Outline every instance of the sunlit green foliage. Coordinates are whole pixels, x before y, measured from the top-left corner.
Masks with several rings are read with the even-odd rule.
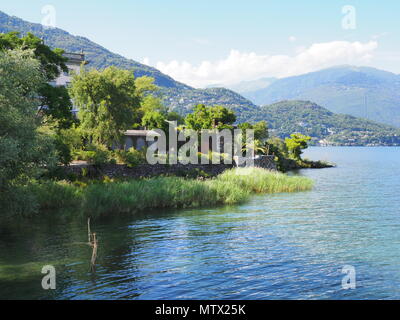
[[[40,63],[40,70],[44,76],[42,82],[39,86],[38,91],[40,99],[41,112],[48,116],[50,116],[58,121],[58,125],[62,128],[66,128],[72,125],[74,119],[71,112],[72,106],[66,87],[53,87],[48,83],[58,77],[61,71],[68,71],[66,64],[67,59],[62,56],[63,50],[59,49],[52,50],[50,47],[44,44],[43,40],[30,33],[22,37],[17,31],[4,34],[0,33],[0,51],[4,51],[16,49],[32,51],[35,57]]]
[[[232,128],[232,124],[236,121],[236,117],[234,112],[224,107],[220,106],[209,107],[202,104],[199,104],[194,108],[192,113],[188,114],[185,119],[185,123],[187,128],[195,130],[208,129],[219,129]]]
[[[117,162],[121,164],[125,164],[129,167],[134,167],[139,164],[145,163],[146,159],[145,158],[145,153],[135,149],[136,148],[131,148],[128,150],[115,150],[114,152],[114,156]]]
[[[140,107],[140,99],[136,91],[135,79],[132,73],[128,71],[111,67],[101,71],[94,70],[88,71],[82,71],[79,75],[75,75],[71,83],[70,92],[75,102],[79,107],[79,118],[81,121],[81,126],[87,138],[93,142],[111,145],[120,141],[124,131],[130,128],[138,117],[138,111]]]
[[[14,186],[24,182],[30,178],[55,165],[56,159],[53,142],[49,137],[38,131],[40,119],[37,115],[38,91],[43,81],[43,76],[39,62],[35,59],[32,51],[11,50],[0,52],[0,76],[1,80],[0,91],[0,202],[3,207],[18,205],[16,197],[23,197],[24,195],[12,191]]]
[[[221,181],[234,183],[242,188],[251,192],[260,193],[294,192],[310,190],[313,186],[313,181],[305,177],[295,176],[289,176],[282,173],[267,170],[260,168],[236,168],[238,169],[229,170],[219,175],[217,179]]]
[[[150,111],[146,113],[145,113],[142,119],[142,126],[148,129],[161,129],[165,131],[163,132],[168,132],[168,123],[164,120],[166,120],[166,116],[163,114],[159,112],[155,111]]]
[[[291,133],[291,138],[287,138],[285,139],[285,143],[289,152],[289,154],[293,156],[294,158],[299,160],[302,153],[302,150],[307,149],[308,145],[307,143],[311,140],[311,137],[302,134],[296,133],[292,134]]]

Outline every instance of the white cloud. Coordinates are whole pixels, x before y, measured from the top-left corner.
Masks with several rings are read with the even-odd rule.
[[[142,59],[142,63],[146,65],[150,65],[150,59],[147,57],[145,57]]]
[[[291,42],[295,42],[297,40],[295,36],[291,36],[287,39]]]
[[[228,56],[224,59],[216,61],[204,61],[197,65],[192,65],[190,62],[182,61],[159,62],[154,66],[161,71],[184,83],[197,87],[203,87],[215,84],[222,84],[227,85],[237,83],[241,81],[258,79],[264,77],[286,77],[314,71],[324,68],[340,64],[363,64],[368,63],[371,59],[375,50],[378,46],[377,41],[372,41],[364,43],[359,42],[339,41],[331,41],[333,42],[318,43],[314,44],[309,47],[298,47],[294,56],[284,55],[262,55],[252,52],[240,52],[237,50],[231,50]]]

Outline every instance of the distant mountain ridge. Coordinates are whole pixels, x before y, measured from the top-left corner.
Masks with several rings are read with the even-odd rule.
[[[306,100],[313,101],[336,113],[342,113],[365,118],[375,121],[400,127],[400,76],[393,73],[368,67],[340,66],[330,68],[297,76],[280,79],[275,81],[265,88],[251,92],[247,92],[243,93],[244,96],[259,105],[263,105],[285,100]]]
[[[101,69],[112,65],[129,70],[134,70],[135,76],[147,75],[155,78],[156,84],[160,86],[166,106],[183,114],[188,113],[193,106],[200,103],[208,105],[221,105],[229,107],[236,112],[238,122],[267,120],[276,134],[283,137],[297,131],[313,135],[315,142],[319,139],[331,139],[335,143],[385,144],[392,145],[397,143],[399,133],[395,128],[348,116],[335,114],[311,102],[291,102],[285,101],[271,106],[259,107],[241,95],[231,90],[224,88],[218,88],[196,89],[175,80],[156,69],[123,57],[108,50],[84,37],[74,36],[60,29],[48,29],[39,24],[30,23],[16,17],[11,17],[0,11],[0,32],[18,31],[24,34],[30,32],[44,39],[46,43],[52,47],[57,47],[72,52],[79,52],[83,50],[86,55],[91,67]],[[267,96],[264,101],[270,99],[287,99],[283,96],[295,96],[314,89],[316,85],[329,86],[339,79],[343,89],[354,84],[374,88],[378,85],[387,85],[391,83],[398,84],[398,76],[375,69],[369,71],[369,75],[334,72],[329,76],[320,73],[320,77],[307,79],[311,74],[279,80],[271,78],[243,82],[235,88],[246,91],[245,97],[251,98],[253,92],[248,92],[253,88],[261,89],[257,93]],[[393,117],[394,123],[398,114],[398,108],[393,108]],[[334,123],[339,120],[340,126]]]
[[[273,78],[269,77],[270,78],[263,78],[255,80],[245,81],[241,81],[241,82],[223,86],[240,94],[243,95],[247,93],[251,93],[257,91],[259,91],[266,88],[273,83],[273,82],[277,80],[277,78]],[[214,86],[209,86],[209,88],[221,87],[222,85],[217,86],[213,85]]]
[[[340,114],[336,114],[324,108],[313,102],[292,100],[294,101],[283,101],[262,107],[258,112],[253,112],[247,115],[248,119],[253,121],[266,120],[273,134],[282,138],[287,137],[293,132],[297,132],[311,136],[314,142],[318,144],[322,140],[321,144],[337,145],[400,145],[400,129],[388,125],[382,124],[348,115]]]
[[[145,75],[154,77],[156,84],[162,88],[161,92],[164,96],[164,103],[169,107],[182,113],[188,113],[191,107],[198,103],[213,104],[220,104],[231,108],[240,114],[242,110],[253,109],[259,108],[251,102],[240,95],[224,88],[203,90],[194,88],[179,82],[168,76],[156,69],[114,53],[84,37],[75,36],[59,28],[45,28],[40,24],[27,22],[17,17],[12,17],[0,11],[0,32],[5,33],[13,31],[18,31],[24,34],[30,32],[43,39],[46,44],[54,48],[60,48],[70,52],[80,52],[83,50],[89,63],[89,67],[101,69],[111,66],[116,66],[123,69],[134,70],[135,76],[139,77]]]
[[[170,87],[191,88],[178,82],[154,68],[141,64],[133,60],[124,58],[120,55],[113,53],[84,37],[74,36],[63,30],[58,28],[45,28],[40,24],[27,22],[17,17],[11,17],[0,10],[0,32],[5,33],[13,31],[17,31],[23,34],[30,32],[44,40],[46,44],[54,48],[61,48],[67,51],[77,53],[83,50],[92,68],[102,69],[108,66],[113,65],[126,69],[135,69],[135,76],[150,75],[156,79],[157,84],[164,87]]]

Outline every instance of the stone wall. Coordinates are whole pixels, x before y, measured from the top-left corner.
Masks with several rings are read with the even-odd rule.
[[[277,169],[276,162],[275,164],[274,158],[276,158],[272,155],[262,155],[264,156],[260,156],[254,160],[254,166],[276,171]]]
[[[276,171],[277,169],[276,163],[275,163],[273,155],[261,155],[263,156],[258,156],[255,158],[254,159],[254,167],[258,167],[270,170],[272,170]],[[251,165],[244,163],[240,165],[237,166],[240,167],[248,167]]]
[[[166,164],[166,165],[159,164],[155,165],[145,164],[141,164],[134,167],[130,168],[125,165],[112,164],[103,166],[100,168],[92,165],[83,164],[79,165],[72,165],[65,168],[67,174],[74,174],[79,177],[84,175],[93,178],[99,178],[105,176],[112,178],[134,178],[153,177],[163,175],[188,176],[192,177],[199,176],[215,176],[226,170],[234,167],[236,165],[224,164],[189,164],[185,165],[181,164],[171,165]],[[254,166],[276,171],[276,166],[272,156],[262,156],[254,160]]]
[[[126,165],[105,165],[100,168],[90,165],[77,165],[66,167],[65,172],[79,176],[84,175],[93,178],[107,176],[111,178],[136,178],[153,177],[163,175],[188,176],[192,177],[205,175],[206,176],[216,176],[224,171],[233,167],[233,165],[218,164],[214,165],[195,165],[191,164],[185,165],[180,164],[174,165],[163,165],[159,164],[155,165],[145,164],[141,164],[129,169]]]

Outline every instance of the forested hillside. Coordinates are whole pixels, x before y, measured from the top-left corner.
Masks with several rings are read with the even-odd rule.
[[[284,100],[306,100],[313,101],[333,112],[338,113],[349,114],[358,117],[366,118],[371,120],[400,127],[400,76],[390,72],[367,67],[342,66],[338,66],[298,76],[285,78],[277,80],[265,88],[250,92],[242,93],[245,97],[259,105],[263,105],[278,102]]]
[[[284,101],[270,105],[263,106],[259,112],[247,115],[248,119],[253,121],[266,120],[276,136],[283,137],[289,136],[293,132],[299,132],[313,137],[314,143],[319,143],[320,139],[322,144],[339,145],[400,145],[400,129],[386,125],[348,115],[340,114],[336,114],[312,102],[306,101]]]
[[[346,144],[351,145],[382,144],[391,145],[399,143],[399,131],[392,127],[345,115],[335,114],[312,102],[296,101],[285,101],[261,108],[239,94],[229,89],[221,88],[196,89],[181,83],[153,68],[111,52],[86,38],[72,35],[61,29],[48,29],[39,24],[27,22],[19,18],[10,16],[0,11],[0,33],[15,31],[25,34],[30,32],[42,38],[46,44],[54,48],[61,48],[69,52],[84,52],[91,68],[101,69],[111,66],[132,70],[137,77],[145,75],[153,77],[157,85],[161,88],[160,93],[166,106],[182,114],[187,114],[196,104],[215,105],[223,105],[235,111],[238,122],[266,120],[276,134],[283,137],[297,131],[312,136],[314,142],[321,140],[329,144]],[[400,90],[392,90],[392,87],[399,86],[398,76],[387,72],[369,68],[339,67],[311,74],[279,80],[271,79],[262,79],[262,90],[257,92],[257,101],[272,101],[294,97],[303,97],[312,96],[316,102],[322,101],[328,109],[336,108],[343,113],[355,112],[385,122],[400,123],[399,105],[395,104],[400,94]],[[359,106],[364,106],[365,96],[369,97],[368,110]],[[245,85],[246,90],[256,84],[250,82]],[[382,98],[385,102],[377,105],[378,98]],[[246,92],[246,96],[252,98],[252,93]],[[368,96],[364,93],[369,87]],[[376,100],[372,99],[379,93]]]
[[[122,56],[114,53],[84,37],[75,36],[63,30],[56,28],[51,29],[45,28],[40,24],[28,22],[16,17],[12,17],[0,11],[0,32],[4,33],[14,31],[18,31],[24,34],[30,32],[44,40],[46,44],[54,48],[60,48],[70,52],[84,52],[89,63],[88,67],[99,69],[105,68],[109,66],[115,66],[124,69],[133,70],[137,77],[145,75],[153,77],[156,84],[162,88],[161,92],[164,96],[164,102],[168,106],[184,113],[194,105],[200,103],[211,105],[218,104],[229,107],[239,113],[243,110],[257,108],[252,102],[233,92],[222,88],[218,89],[196,89],[181,83],[162,73],[158,70]]]

